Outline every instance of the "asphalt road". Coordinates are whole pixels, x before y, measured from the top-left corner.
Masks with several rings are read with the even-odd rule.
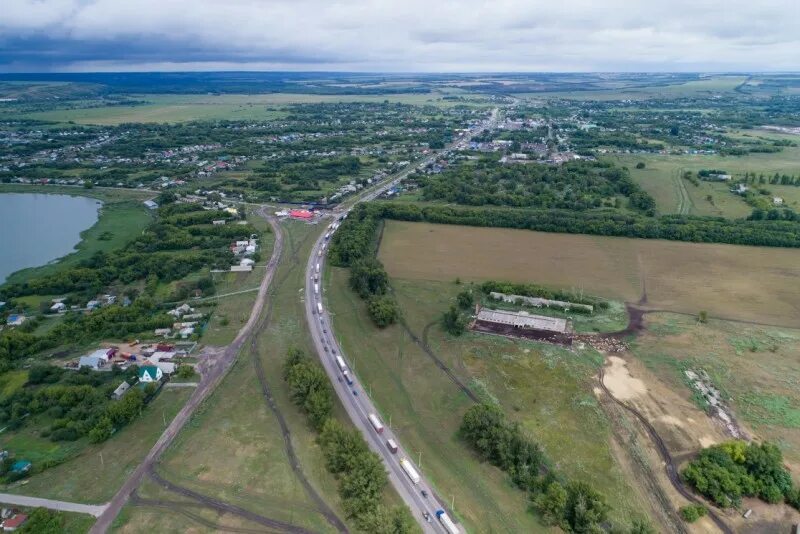
[[[0,503],[18,506],[35,507],[41,507],[60,511],[82,513],[91,515],[98,517],[106,510],[108,505],[91,505],[25,496],[13,494],[0,493]]]
[[[325,254],[329,240],[325,236],[326,232],[315,242],[306,266],[305,311],[315,349],[332,384],[350,419],[364,436],[371,449],[381,457],[388,472],[390,482],[410,509],[424,532],[430,533],[448,532],[437,519],[435,511],[448,509],[443,500],[436,494],[413,458],[402,446],[399,439],[384,420],[382,433],[378,433],[368,419],[369,414],[380,415],[353,371],[349,370],[352,386],[346,383],[336,361],[336,355],[342,356],[349,366],[349,360],[342,351],[331,329],[331,322],[322,295],[323,290],[319,274],[324,272]],[[352,202],[347,209],[333,214],[335,218],[347,212],[357,203],[372,200],[399,182],[413,171],[434,161],[444,152],[452,148],[466,145],[472,137],[468,136],[458,140],[442,151],[434,153],[415,165],[388,179],[374,189],[366,192]],[[419,482],[414,484],[399,463],[401,458],[407,459],[420,476]],[[391,452],[386,443],[390,438],[399,446],[396,453]],[[490,127],[497,117],[496,108],[485,127]],[[429,514],[430,522],[425,520],[424,513]],[[482,128],[476,128],[473,135],[481,132]],[[448,512],[450,519],[455,521],[453,514]],[[322,305],[322,312],[318,313],[318,305]],[[428,496],[422,496],[423,490]]]
[[[205,368],[199,384],[188,401],[162,434],[143,461],[129,477],[102,513],[90,531],[91,534],[106,533],[122,508],[164,451],[169,446],[203,400],[208,397],[221,381],[234,361],[240,349],[255,327],[264,308],[270,284],[274,276],[283,247],[283,234],[275,219],[266,215],[266,208],[262,208],[261,215],[267,217],[275,236],[275,241],[272,255],[267,265],[265,275],[261,283],[256,300],[247,323],[241,328],[233,342],[210,364]]]

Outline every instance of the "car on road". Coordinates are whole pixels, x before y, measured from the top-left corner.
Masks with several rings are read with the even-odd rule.
[[[427,522],[431,522],[431,517],[429,512],[425,511],[423,512],[423,516]]]
[[[358,392],[356,390],[352,390],[352,392],[354,396],[358,396]]]
[[[327,350],[329,350],[327,346],[323,346],[324,351],[327,352],[329,351]]]
[[[421,491],[421,495],[425,498],[429,497],[428,496],[428,492],[424,489],[422,490]]]

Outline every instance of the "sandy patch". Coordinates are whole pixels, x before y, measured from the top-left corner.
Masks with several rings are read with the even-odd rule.
[[[620,400],[627,400],[636,398],[645,395],[648,389],[642,380],[632,377],[629,371],[625,360],[617,356],[611,356],[607,359],[611,365],[605,368],[604,383],[614,397]]]
[[[664,423],[680,427],[683,427],[684,425],[683,421],[674,416],[670,415],[664,415],[660,417],[659,416],[658,420]]]
[[[699,442],[702,448],[706,448],[713,445],[717,443],[717,442],[713,437],[709,436],[705,435],[707,436],[702,436],[699,438]]]

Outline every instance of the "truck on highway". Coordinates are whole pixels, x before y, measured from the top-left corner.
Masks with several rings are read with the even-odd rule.
[[[398,447],[396,443],[393,439],[389,439],[386,441],[386,445],[392,454],[396,454],[398,451]]]
[[[342,373],[345,380],[348,385],[351,386],[353,385],[353,381],[348,371],[347,370],[343,370]]]
[[[315,271],[317,275],[318,274],[320,273],[320,263],[317,263],[315,267]]]
[[[435,511],[435,513],[440,522],[449,534],[460,534],[460,531],[453,521],[449,517],[446,512],[442,509]]]
[[[412,482],[414,484],[418,484],[421,479],[419,474],[409,460],[405,458],[401,458],[400,463],[402,468]]]
[[[342,372],[346,371],[347,369],[346,363],[340,355],[338,355],[335,357],[337,365]]]
[[[319,285],[318,283],[314,283],[314,290],[315,294],[319,294]]]
[[[317,302],[317,310],[320,315],[321,315],[323,311],[322,304],[319,302]]]
[[[379,418],[374,413],[370,413],[368,416],[369,421],[378,434],[383,433],[384,427]]]
[[[330,237],[330,232],[327,232],[324,237],[325,240],[328,240]]]

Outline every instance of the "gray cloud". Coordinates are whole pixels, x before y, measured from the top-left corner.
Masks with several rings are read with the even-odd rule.
[[[676,70],[797,70],[800,66],[800,3],[796,0],[678,0],[654,2],[635,0],[564,0],[556,2],[537,0],[406,0],[402,1],[358,0],[174,0],[4,0],[0,22],[0,70],[146,70],[158,66],[166,70],[243,69],[297,69],[391,71]]]

